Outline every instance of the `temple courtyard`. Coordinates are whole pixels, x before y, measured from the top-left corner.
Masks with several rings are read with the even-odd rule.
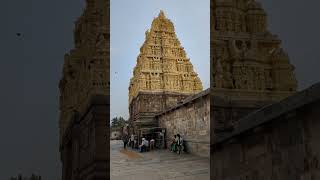
[[[199,157],[184,153],[180,155],[173,153],[168,150],[157,150],[143,153],[139,153],[138,151],[128,148],[124,151],[122,141],[116,140],[110,142],[110,156],[111,160],[110,164],[111,176],[111,180],[209,180],[210,178],[209,170],[210,164],[208,158]]]

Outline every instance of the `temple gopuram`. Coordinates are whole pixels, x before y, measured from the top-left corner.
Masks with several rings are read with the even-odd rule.
[[[145,127],[155,127],[159,124],[155,121],[154,116],[159,113],[176,104],[191,95],[198,93],[203,90],[202,83],[194,69],[192,64],[176,35],[174,25],[165,15],[163,11],[160,11],[158,17],[154,18],[150,30],[145,31],[145,41],[140,49],[140,53],[137,58],[137,63],[133,71],[133,76],[130,81],[129,90],[129,106],[130,120],[132,127],[136,130]]]
[[[62,166],[62,180],[68,180],[85,179],[89,180],[98,179],[105,179],[109,178],[109,152],[109,143],[107,139],[109,135],[108,129],[110,100],[109,95],[110,88],[109,77],[109,38],[110,40],[109,26],[110,22],[109,17],[109,0],[86,0],[86,7],[82,15],[75,23],[74,36],[74,41],[75,47],[69,53],[65,55],[62,76],[59,84],[60,94],[60,118],[59,122],[60,136],[60,151]]]

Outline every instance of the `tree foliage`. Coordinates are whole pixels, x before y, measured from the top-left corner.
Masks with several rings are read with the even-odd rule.
[[[111,128],[119,128],[123,127],[126,123],[128,123],[128,121],[126,121],[123,117],[119,116],[121,117],[114,117],[111,121]]]

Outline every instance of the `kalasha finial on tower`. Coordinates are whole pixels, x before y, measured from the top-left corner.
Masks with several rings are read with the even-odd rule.
[[[163,10],[160,10],[159,17],[162,18],[166,18]]]

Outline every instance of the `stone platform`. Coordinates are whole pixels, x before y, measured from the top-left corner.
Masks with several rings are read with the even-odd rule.
[[[171,152],[167,150],[160,150],[143,153],[140,153],[130,148],[124,151],[122,141],[110,141],[110,155],[111,161],[110,168],[111,172],[110,175],[112,180],[210,180],[209,167],[210,167],[209,160],[210,159],[182,153],[184,154],[179,155]]]

